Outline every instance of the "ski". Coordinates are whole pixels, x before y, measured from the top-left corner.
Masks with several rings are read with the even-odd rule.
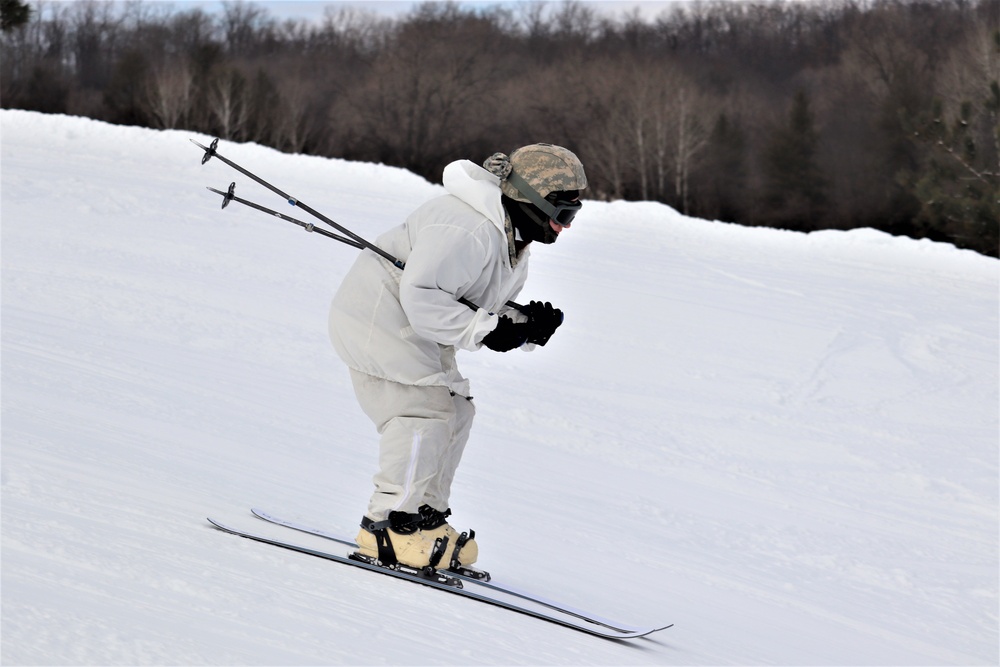
[[[464,580],[447,571],[440,570],[429,573],[419,570],[407,570],[391,568],[293,543],[275,539],[255,532],[238,529],[208,517],[209,524],[221,531],[261,543],[320,558],[409,581],[503,608],[595,636],[610,639],[632,639],[648,635],[664,628],[638,628],[628,631],[615,630],[576,619],[568,615],[562,615],[554,611],[546,611],[464,588]]]
[[[643,632],[643,628],[615,622],[576,608],[553,601],[547,598],[494,582],[488,573],[469,573],[461,571],[444,570],[450,575],[493,591],[537,604],[552,610],[607,629],[628,633]],[[356,544],[352,539],[278,517],[258,508],[251,508],[253,515],[268,522],[329,540],[348,547],[357,548]],[[672,624],[655,628],[653,632],[672,627]]]

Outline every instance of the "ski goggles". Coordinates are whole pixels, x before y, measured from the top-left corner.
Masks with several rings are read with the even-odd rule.
[[[579,199],[571,200],[558,198],[559,192],[550,193],[548,197],[544,198],[519,175],[512,171],[507,177],[507,181],[512,185],[533,204],[560,226],[567,226],[571,224],[576,215],[582,207],[582,203]]]
[[[567,226],[571,224],[576,215],[582,207],[582,202],[577,198],[572,200],[568,199],[560,199],[556,196],[562,193],[551,193],[545,200],[552,205],[552,211],[548,213],[551,219],[561,226]]]

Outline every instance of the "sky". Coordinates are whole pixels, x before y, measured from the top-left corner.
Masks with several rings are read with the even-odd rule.
[[[323,17],[326,7],[333,5],[357,7],[389,16],[404,14],[422,2],[414,0],[265,0],[255,3],[266,7],[272,15],[281,18],[317,20]],[[583,4],[609,16],[615,17],[638,8],[642,16],[652,19],[684,0],[581,0]],[[519,0],[502,2],[498,0],[467,0],[457,3],[468,7],[525,4],[531,0]],[[202,0],[182,0],[172,3],[179,9],[194,5],[203,6],[209,11],[222,8],[223,2]],[[550,4],[559,4],[560,0],[551,0]]]
[[[329,4],[355,5],[388,14],[404,13],[422,2],[416,1],[390,0],[370,0],[333,2],[289,0],[274,0],[262,3],[268,5],[274,13],[297,13],[301,16],[307,16],[314,12],[321,16],[324,7]],[[643,15],[654,17],[672,6],[677,5],[679,0],[646,0],[642,1],[622,0],[582,0],[582,4],[591,7],[600,12],[615,15],[638,8]],[[487,7],[500,4],[507,5],[528,4],[530,0],[499,2],[494,0],[459,1],[460,5],[472,7],[478,6]],[[561,4],[557,0],[549,4]]]

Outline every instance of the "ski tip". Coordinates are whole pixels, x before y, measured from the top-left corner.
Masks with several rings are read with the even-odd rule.
[[[225,532],[235,532],[233,529],[218,521],[210,517],[206,517],[206,520],[214,527]]]
[[[648,637],[653,634],[672,627],[675,624],[668,624],[670,625],[656,627],[651,629],[636,630],[622,635],[616,638],[623,639],[634,639]]]
[[[284,524],[285,522],[277,518],[268,512],[262,509],[256,507],[252,507],[250,511],[256,517],[264,520],[270,522],[280,524]]]

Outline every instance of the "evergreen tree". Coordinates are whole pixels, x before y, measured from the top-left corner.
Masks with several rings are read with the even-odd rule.
[[[818,158],[819,135],[815,128],[815,124],[808,97],[804,91],[798,91],[794,97],[787,126],[776,130],[765,148],[763,167],[765,182],[764,204],[767,209],[765,216],[775,222],[796,230],[811,230],[819,227],[826,203],[826,182],[819,167]]]
[[[961,247],[971,248],[993,256],[1000,254],[1000,173],[985,158],[989,148],[981,138],[989,135],[973,131],[985,118],[991,126],[993,138],[997,138],[1000,131],[1000,84],[993,80],[987,97],[980,106],[967,101],[961,105],[956,119],[949,123],[942,112],[941,101],[936,101],[929,121],[918,135],[933,148],[922,167],[914,177],[913,191],[922,204],[917,220],[926,227],[928,236],[943,236]]]
[[[745,133],[740,123],[733,120],[725,113],[721,113],[717,119],[709,138],[700,179],[705,185],[700,198],[705,214],[726,221],[742,220],[746,207],[745,201],[748,184],[747,155],[747,143]]]
[[[130,125],[148,125],[148,117],[144,110],[145,82],[149,68],[146,57],[139,51],[130,49],[115,64],[109,82],[104,88],[103,101],[108,114],[108,120],[115,123]]]
[[[0,0],[0,23],[2,23],[2,30],[6,32],[15,28],[28,22],[30,18],[31,9],[27,4],[17,0]]]

